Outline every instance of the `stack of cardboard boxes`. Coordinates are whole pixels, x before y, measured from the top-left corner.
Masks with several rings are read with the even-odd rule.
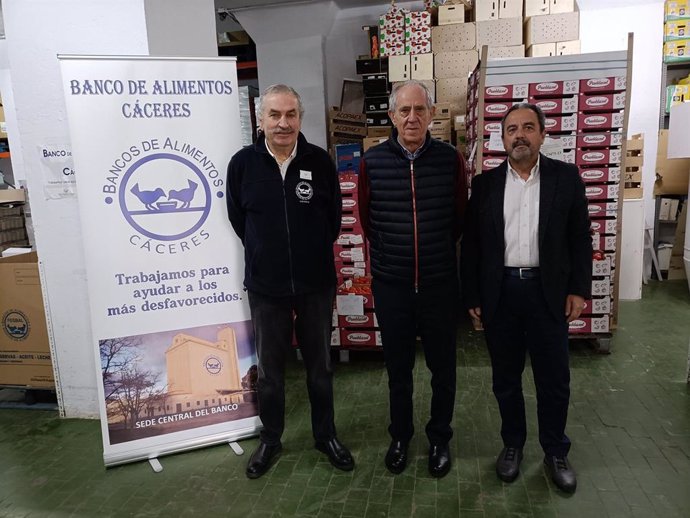
[[[690,0],[665,0],[664,28],[664,37],[663,58],[665,63],[684,62],[690,61]]]
[[[644,160],[643,152],[644,146],[643,134],[635,134],[626,143],[626,155],[624,159],[624,177],[622,179],[625,199],[637,199],[642,198],[643,194],[642,187],[642,168]]]
[[[525,14],[524,41],[527,48],[527,56],[546,56],[576,54],[580,53],[579,26],[579,12],[576,5],[575,0],[525,0],[524,4]]]
[[[365,114],[359,113],[351,113],[343,111],[336,107],[329,109],[329,137],[330,149],[339,144],[356,144],[361,146],[363,139],[367,136],[366,119]]]

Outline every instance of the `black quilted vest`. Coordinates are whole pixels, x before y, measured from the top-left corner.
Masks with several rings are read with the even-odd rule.
[[[397,131],[389,140],[368,150],[363,157],[370,186],[369,217],[369,237],[372,273],[375,279],[388,283],[420,288],[451,282],[455,282],[457,269],[456,260],[456,240],[454,236],[456,205],[455,197],[457,176],[459,172],[457,150],[451,146],[428,136],[422,151],[412,162],[407,158],[397,141]]]

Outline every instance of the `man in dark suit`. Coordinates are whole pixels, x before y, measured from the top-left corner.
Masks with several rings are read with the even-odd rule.
[[[567,457],[571,442],[565,434],[570,391],[569,384],[568,323],[579,316],[591,291],[592,246],[585,188],[576,166],[545,157],[540,151],[546,132],[543,112],[535,105],[523,103],[513,106],[502,120],[502,138],[508,157],[501,165],[474,178],[466,218],[461,254],[461,271],[464,300],[471,317],[482,322],[492,363],[493,387],[502,419],[501,434],[504,446],[496,462],[497,475],[502,481],[511,482],[518,476],[526,437],[525,407],[521,381],[526,355],[529,351],[537,393],[539,440],[545,454],[544,463],[552,480],[562,491],[573,492],[576,488],[576,477]]]

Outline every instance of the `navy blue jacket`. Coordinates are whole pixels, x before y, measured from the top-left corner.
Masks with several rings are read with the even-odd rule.
[[[467,199],[467,182],[463,159],[454,147],[430,137],[429,133],[421,150],[414,160],[409,159],[397,140],[398,131],[394,130],[390,139],[368,150],[364,155],[359,184],[359,203],[361,220],[370,245],[372,276],[382,282],[419,289],[457,281],[456,243],[460,235],[463,214]]]
[[[289,165],[284,182],[277,162],[266,149],[265,138],[262,134],[255,144],[241,149],[230,161],[227,171],[227,203],[229,220],[245,246],[245,273],[244,284],[247,289],[267,296],[287,296],[311,293],[335,284],[336,279],[333,252],[333,244],[340,230],[342,203],[336,168],[328,153],[319,147],[309,143],[300,132],[295,159]]]

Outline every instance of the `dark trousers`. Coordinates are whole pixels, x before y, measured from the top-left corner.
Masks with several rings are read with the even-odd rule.
[[[415,293],[414,289],[381,283],[374,280],[372,287],[375,303],[375,309],[381,330],[385,362],[389,380],[390,424],[388,430],[393,440],[409,443],[414,433],[413,414],[413,369],[415,362],[415,347],[417,335],[421,337],[427,367],[431,372],[432,397],[430,418],[426,426],[426,433],[430,443],[436,445],[446,445],[454,435],[451,426],[455,399],[456,381],[456,348],[458,293],[457,283],[453,282]]]
[[[263,426],[260,436],[261,441],[270,445],[279,444],[284,429],[285,415],[285,379],[284,374],[286,357],[291,351],[292,334],[294,329],[306,369],[307,387],[311,408],[312,433],[316,441],[327,441],[336,435],[334,422],[332,377],[333,373],[330,352],[330,341],[334,291],[333,287],[315,293],[288,297],[270,297],[249,291],[249,300],[258,360],[258,401],[259,413]]]
[[[523,447],[527,435],[524,398],[522,388],[522,378],[527,352],[529,353],[537,395],[537,408],[540,445],[548,456],[566,456],[570,447],[570,441],[565,433],[570,392],[569,384],[570,380],[568,341],[568,327],[565,317],[557,319],[549,312],[539,278],[526,280],[505,276],[498,308],[490,322],[484,323],[486,340],[491,358],[493,375],[493,390],[498,403],[502,420],[501,436],[506,447]]]

